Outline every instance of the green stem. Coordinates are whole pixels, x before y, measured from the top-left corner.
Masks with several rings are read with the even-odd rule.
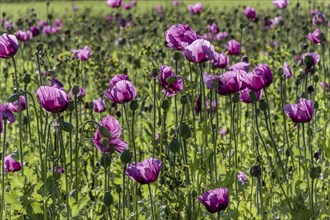
[[[156,150],[156,100],[157,96],[156,91],[156,77],[154,77],[153,84],[153,97],[154,95],[153,100],[153,140],[152,138],[153,142],[152,144],[153,146],[153,151],[152,156],[154,157]]]
[[[0,123],[3,123],[4,127],[4,131],[3,129],[4,135],[3,143],[2,156],[2,177],[1,181],[2,185],[1,202],[0,207],[0,219],[5,219],[5,215],[3,215],[4,210],[5,206],[4,193],[5,193],[4,178],[5,178],[4,173],[4,162],[6,154],[6,132],[7,122],[3,117],[3,122],[0,121]]]
[[[255,120],[257,131],[258,134],[263,146],[267,156],[267,158],[271,166],[271,167],[274,171],[274,172],[276,171],[273,163],[268,151],[267,146],[266,146],[261,134],[260,129],[259,131],[258,119],[258,115],[256,103],[254,103],[255,111]],[[277,180],[282,192],[285,197],[287,203],[291,211],[293,210],[293,209],[288,198],[284,189],[283,188],[281,181],[278,176],[278,175],[275,174],[275,176]]]
[[[79,147],[78,149],[79,131],[78,125],[79,127],[78,109],[77,97],[75,94],[74,98],[75,116],[76,127],[75,138],[75,191],[76,189],[75,197],[76,203],[78,200],[78,175],[78,168],[79,164],[78,157],[79,153],[78,155]]]
[[[151,208],[152,212],[152,219],[155,220],[154,207],[153,206],[152,193],[150,185],[150,183],[148,183],[148,187],[150,199]]]

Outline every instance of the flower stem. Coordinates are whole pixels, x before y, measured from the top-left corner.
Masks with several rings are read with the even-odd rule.
[[[4,177],[5,179],[4,172],[4,163],[6,152],[6,130],[7,124],[6,120],[3,120],[3,122],[0,121],[0,123],[3,123],[4,127],[3,133],[4,133],[3,143],[2,156],[2,176],[1,181],[2,187],[1,200],[0,207],[1,205],[0,212],[0,219],[5,219],[5,214],[3,217],[3,212],[5,207],[4,192],[5,194],[4,185]]]
[[[152,193],[150,185],[150,183],[148,183],[149,194],[150,198],[151,207],[152,213],[152,219],[155,220],[154,207],[153,206]]]

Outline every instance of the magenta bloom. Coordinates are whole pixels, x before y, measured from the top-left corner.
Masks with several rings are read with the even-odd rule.
[[[248,72],[250,68],[250,64],[246,62],[242,61],[243,62],[239,62],[234,64],[227,69],[230,71],[237,71],[242,70],[246,72]]]
[[[312,119],[314,111],[314,101],[305,99],[304,98],[300,98],[297,104],[288,104],[283,107],[285,113],[291,120],[297,124],[298,123],[304,123],[308,122]]]
[[[226,32],[221,32],[217,33],[217,35],[215,36],[215,40],[220,41],[226,39],[228,37],[228,33]]]
[[[85,61],[89,59],[91,55],[91,51],[89,47],[88,46],[84,46],[84,48],[82,49],[75,50],[71,50],[72,53],[74,53],[75,57],[80,60]]]
[[[237,176],[238,181],[239,181],[244,184],[246,184],[248,182],[247,175],[243,172],[239,172]]]
[[[62,166],[58,166],[56,172],[59,174],[64,174],[65,172],[64,168]]]
[[[228,132],[227,131],[226,129],[222,128],[219,130],[219,133],[222,137],[223,139],[225,135],[226,136]]]
[[[199,2],[194,5],[188,5],[188,11],[193,14],[200,14],[202,11],[202,3]]]
[[[272,2],[275,7],[279,9],[281,9],[286,8],[289,2],[289,0],[273,0]]]
[[[184,56],[188,61],[196,63],[201,63],[206,62],[214,58],[214,47],[209,41],[202,39],[198,39],[188,46],[184,48],[182,52]]]
[[[244,9],[244,13],[247,18],[251,19],[255,19],[256,17],[256,10],[255,8],[247,7]]]
[[[64,84],[62,82],[57,79],[53,77],[50,79],[50,87],[52,87],[62,90],[64,90]]]
[[[174,25],[169,28],[165,33],[166,37],[166,42],[168,47],[173,48],[171,49],[182,50],[183,48],[182,42],[188,45],[190,44],[199,38],[195,31],[192,30],[189,26],[190,25],[179,24],[178,25]]]
[[[223,95],[227,95],[232,94],[238,92],[243,89],[243,85],[241,80],[241,76],[246,73],[245,72],[240,70],[241,71],[228,71],[219,76],[214,76],[207,74],[209,73],[204,73],[203,79],[208,88],[213,89],[219,94]]]
[[[293,75],[291,70],[287,62],[284,62],[283,67],[283,75],[288,79],[290,79],[292,76]]]
[[[183,88],[184,85],[183,80],[181,77],[177,77],[175,73],[173,72],[171,67],[169,66],[161,65],[160,68],[160,73],[158,77],[158,80],[161,86],[163,87],[162,92],[168,96],[169,97],[175,96],[176,92],[179,92],[184,89]]]
[[[219,32],[219,28],[216,22],[211,23],[213,24],[207,26],[210,33],[213,34],[217,34]]]
[[[13,27],[14,27],[13,22],[11,21],[5,21],[3,25],[3,28],[7,30]]]
[[[135,86],[130,82],[128,78],[120,80],[121,77],[125,78],[128,76],[119,75],[117,75],[110,80],[110,85],[109,89],[104,92],[105,97],[111,101],[115,103],[121,104],[132,101],[135,97],[136,97],[137,93]]]
[[[27,30],[28,31],[23,31],[19,30],[16,34],[17,39],[21,41],[27,41],[31,39],[32,39],[33,36],[31,31]]]
[[[105,111],[105,104],[104,100],[100,97],[100,98],[93,100],[93,108],[95,112],[101,113]]]
[[[227,66],[229,62],[229,57],[224,53],[219,53],[215,52],[214,55],[214,57],[212,61],[213,65],[217,68],[223,68],[227,67]]]
[[[119,8],[121,6],[122,2],[122,0],[107,0],[107,3],[110,7],[115,8]]]
[[[100,121],[99,124],[104,127],[109,131],[111,135],[109,141],[108,139],[107,145],[104,150],[102,143],[105,137],[103,137],[103,136],[98,128],[96,132],[92,138],[92,140],[95,145],[101,153],[105,152],[106,153],[110,153],[111,151],[111,147],[115,147],[113,148],[119,153],[128,148],[128,144],[120,138],[120,137],[122,133],[122,129],[118,121],[111,115],[108,115]]]
[[[158,159],[150,158],[148,159],[147,159],[142,162],[135,162],[129,165],[126,169],[126,175],[130,177],[133,180],[141,184],[148,184],[156,181],[158,177],[161,170],[162,165],[162,161]]]
[[[246,88],[244,89],[239,92],[240,94],[240,101],[248,104],[252,102],[251,98],[250,97],[250,92],[255,92],[249,89],[250,88]],[[255,91],[256,99],[255,101],[257,101],[261,98],[262,94],[262,90],[260,90],[256,92]]]
[[[15,172],[21,170],[21,166],[22,167],[20,162],[18,162],[13,159],[11,154],[10,154],[6,156],[4,162],[4,170],[6,173],[11,172]]]
[[[134,6],[130,3],[124,3],[123,5],[123,9],[125,10],[129,10]]]
[[[6,59],[10,58],[15,55],[18,50],[18,43],[17,39],[14,35],[10,35],[5,33],[6,34],[1,35],[0,38],[0,58],[4,58]]]
[[[19,108],[18,103],[18,101],[14,101],[16,102],[10,102],[6,103],[5,107],[6,106],[11,112],[18,112]],[[26,109],[26,101],[24,96],[20,96],[20,110],[22,111]]]
[[[7,121],[3,123],[9,122],[7,123],[13,123],[17,120],[16,119],[13,113],[5,106],[0,103],[0,134],[2,133],[3,129],[2,125],[2,121],[6,121],[5,120]]]
[[[180,4],[179,0],[173,0],[172,4],[174,5],[172,6],[179,6]]]
[[[230,40],[226,45],[226,49],[227,49],[230,55],[239,55],[240,53],[240,43],[238,41],[234,40]]]
[[[308,68],[311,68],[315,66],[320,60],[320,55],[316,52],[310,52],[312,53],[307,53],[303,54],[303,60],[305,64]]]
[[[198,195],[198,200],[203,204],[210,213],[213,213],[221,211],[226,209],[229,203],[229,189],[227,188],[216,188],[218,189],[210,190],[205,192],[199,196]]]
[[[37,26],[39,27],[43,27],[47,25],[48,24],[47,21],[43,20],[41,20],[39,21]]]
[[[157,5],[156,9],[157,13],[162,14],[163,12],[163,6],[161,5]]]
[[[60,18],[56,18],[54,24],[55,24],[55,28],[58,30],[62,29],[63,25],[63,24]]]
[[[308,33],[307,37],[312,43],[316,44],[320,44],[321,42],[321,40],[319,36],[321,32],[321,29],[319,28],[317,28],[314,32],[310,33]]]
[[[85,89],[83,87],[79,87],[79,91],[77,95],[77,98],[80,98],[85,97],[86,93]],[[75,95],[74,94],[72,90],[73,88],[69,91],[69,96],[73,98],[74,98]]]
[[[58,112],[62,112],[66,110],[68,106],[69,102],[69,98],[65,91],[62,90],[54,87],[46,86],[40,86],[36,91],[37,97],[41,106],[47,111],[53,113]]]
[[[253,71],[246,74],[242,74],[242,80],[250,90],[257,92],[262,89],[268,86],[272,83],[273,79],[273,77],[270,69],[267,64],[258,64],[258,65]]]
[[[36,27],[35,26],[31,26],[29,30],[31,31],[33,37],[38,36],[40,34],[40,30]]]
[[[327,92],[329,91],[329,84],[325,82],[320,82],[320,86]]]
[[[320,24],[323,24],[325,21],[325,15],[323,13],[319,12],[315,14],[312,19],[312,23],[315,27],[316,26]]]
[[[44,26],[42,31],[43,33],[43,34],[47,35],[51,35],[57,32],[58,31],[56,27],[53,27],[49,25],[45,25],[47,26]]]

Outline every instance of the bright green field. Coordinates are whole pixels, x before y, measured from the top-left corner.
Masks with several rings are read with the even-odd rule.
[[[72,7],[74,4],[78,6],[80,11],[86,8],[90,8],[93,14],[98,15],[104,15],[111,12],[118,12],[118,9],[112,9],[108,7],[105,0],[101,1],[97,0],[95,1],[79,1],[75,3],[66,1],[61,1],[51,2],[49,8],[50,12],[54,11],[56,15],[61,15],[72,11]],[[185,7],[189,4],[193,4],[197,2],[202,2],[204,7],[209,7],[228,8],[236,6],[244,6],[244,5],[257,8],[258,9],[262,8],[262,9],[274,7],[271,0],[198,0],[193,1],[189,0],[190,1],[181,1],[181,7]],[[14,18],[18,18],[20,15],[25,14],[28,9],[32,8],[36,9],[39,18],[46,18],[46,1],[44,2],[18,3],[0,3],[0,13],[5,12],[9,15],[9,14],[14,16]],[[165,7],[172,7],[172,0],[161,1],[145,0],[138,0],[137,7],[132,10],[134,12],[139,11],[143,11],[154,8],[161,3]],[[308,6],[307,1],[305,0],[290,0],[290,7],[295,6],[297,2],[304,6]],[[326,2],[324,1],[316,1],[319,2]]]

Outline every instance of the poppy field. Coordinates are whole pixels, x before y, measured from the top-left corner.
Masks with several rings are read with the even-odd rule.
[[[175,0],[140,10],[139,6],[148,2],[135,0],[94,1],[94,8],[102,8],[103,14],[73,3],[69,11],[62,12],[51,10],[57,2],[44,2],[44,11],[31,8],[17,15],[11,10],[3,11],[0,18],[0,173],[0,219],[119,219],[193,219],[330,219],[329,201],[330,191],[330,95],[329,91],[330,75],[330,4],[325,1],[305,1],[269,0],[270,7],[250,5],[248,1],[227,8],[220,3],[191,2]]]

